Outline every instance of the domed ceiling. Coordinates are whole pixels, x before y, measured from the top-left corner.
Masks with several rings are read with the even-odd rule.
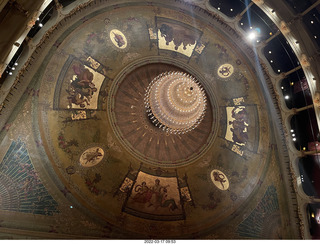
[[[265,72],[259,77],[252,51],[239,34],[218,17],[200,8],[176,1],[132,1],[125,3],[117,1],[97,1],[83,6],[54,27],[37,48],[24,75],[33,77],[27,92],[36,94],[23,100],[21,113],[15,115],[20,124],[11,126],[11,147],[28,148],[27,154],[51,203],[44,206],[50,213],[51,226],[57,233],[75,235],[79,226],[84,225],[88,232],[83,231],[81,235],[109,238],[236,238],[290,238],[292,230],[288,226],[287,201],[284,192],[275,142],[264,95],[260,84],[268,79]],[[195,78],[204,90],[207,101],[204,117],[197,127],[185,134],[171,133],[156,126],[151,122],[144,100],[147,89],[153,79],[164,72],[182,72]],[[74,221],[74,226],[64,228],[65,223],[59,216],[63,213]],[[32,131],[30,137],[20,137],[27,131]],[[7,150],[5,159],[11,156]]]

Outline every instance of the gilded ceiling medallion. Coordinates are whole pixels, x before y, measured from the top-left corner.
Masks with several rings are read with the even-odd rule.
[[[212,181],[217,188],[221,190],[227,190],[229,187],[229,181],[227,177],[222,171],[216,169],[212,171],[210,175]]]
[[[120,31],[116,29],[112,29],[114,30],[111,30],[109,36],[110,34],[110,38],[112,42],[117,48],[124,49],[127,47],[127,40],[124,34]]]
[[[104,156],[104,152],[102,148],[98,147],[91,147],[83,152],[81,155],[79,160],[81,165],[84,167],[92,167],[100,163]]]
[[[230,64],[226,63],[226,64],[221,65],[218,69],[217,73],[219,77],[224,78],[229,78],[234,72],[234,67]]]

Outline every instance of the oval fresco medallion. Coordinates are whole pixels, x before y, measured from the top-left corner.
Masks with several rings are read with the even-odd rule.
[[[85,167],[91,167],[96,165],[99,163],[100,163],[104,156],[104,152],[102,148],[98,147],[91,147],[83,152],[80,157],[79,161],[82,166]]]
[[[227,177],[222,171],[216,169],[212,171],[210,175],[212,181],[217,188],[221,190],[227,190],[229,187],[229,181]]]
[[[120,31],[116,29],[112,29],[114,30],[111,30],[109,36],[110,34],[110,38],[112,42],[117,48],[124,49],[127,47],[127,40],[124,34]]]
[[[221,65],[218,69],[217,73],[219,77],[224,78],[229,78],[234,72],[234,67],[230,64],[226,63],[226,64]]]

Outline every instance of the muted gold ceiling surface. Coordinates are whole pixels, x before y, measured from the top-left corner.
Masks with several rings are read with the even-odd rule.
[[[33,164],[58,205],[65,205],[66,199],[75,208],[97,225],[107,225],[107,238],[269,238],[290,237],[290,228],[286,228],[286,201],[282,195],[284,189],[279,178],[279,168],[276,147],[270,146],[274,141],[269,122],[268,109],[260,87],[261,77],[257,77],[250,50],[237,34],[216,16],[211,15],[197,7],[175,1],[132,1],[125,3],[114,1],[101,1],[84,6],[57,25],[38,48],[35,65],[25,73],[33,77],[30,83],[39,94],[28,98],[22,106],[31,110],[31,115],[27,115],[26,128],[31,128],[34,140],[26,139]],[[196,77],[205,88],[209,103],[204,119],[196,129],[183,135],[168,134],[153,125],[146,117],[143,99],[149,81],[162,72],[171,70],[185,71]],[[52,212],[54,219],[60,213]],[[266,225],[267,221],[273,221],[273,225]],[[12,132],[11,137],[16,139],[16,134]],[[18,114],[16,120],[21,119]]]

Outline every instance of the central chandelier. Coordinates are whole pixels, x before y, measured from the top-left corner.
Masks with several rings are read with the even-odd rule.
[[[147,88],[145,93],[144,102],[147,115],[152,123],[156,126],[169,133],[178,134],[184,134],[196,128],[200,124],[204,117],[206,109],[206,97],[204,89],[196,79],[190,75],[185,73],[176,71],[175,72],[169,71],[171,72],[164,72],[153,79]]]

